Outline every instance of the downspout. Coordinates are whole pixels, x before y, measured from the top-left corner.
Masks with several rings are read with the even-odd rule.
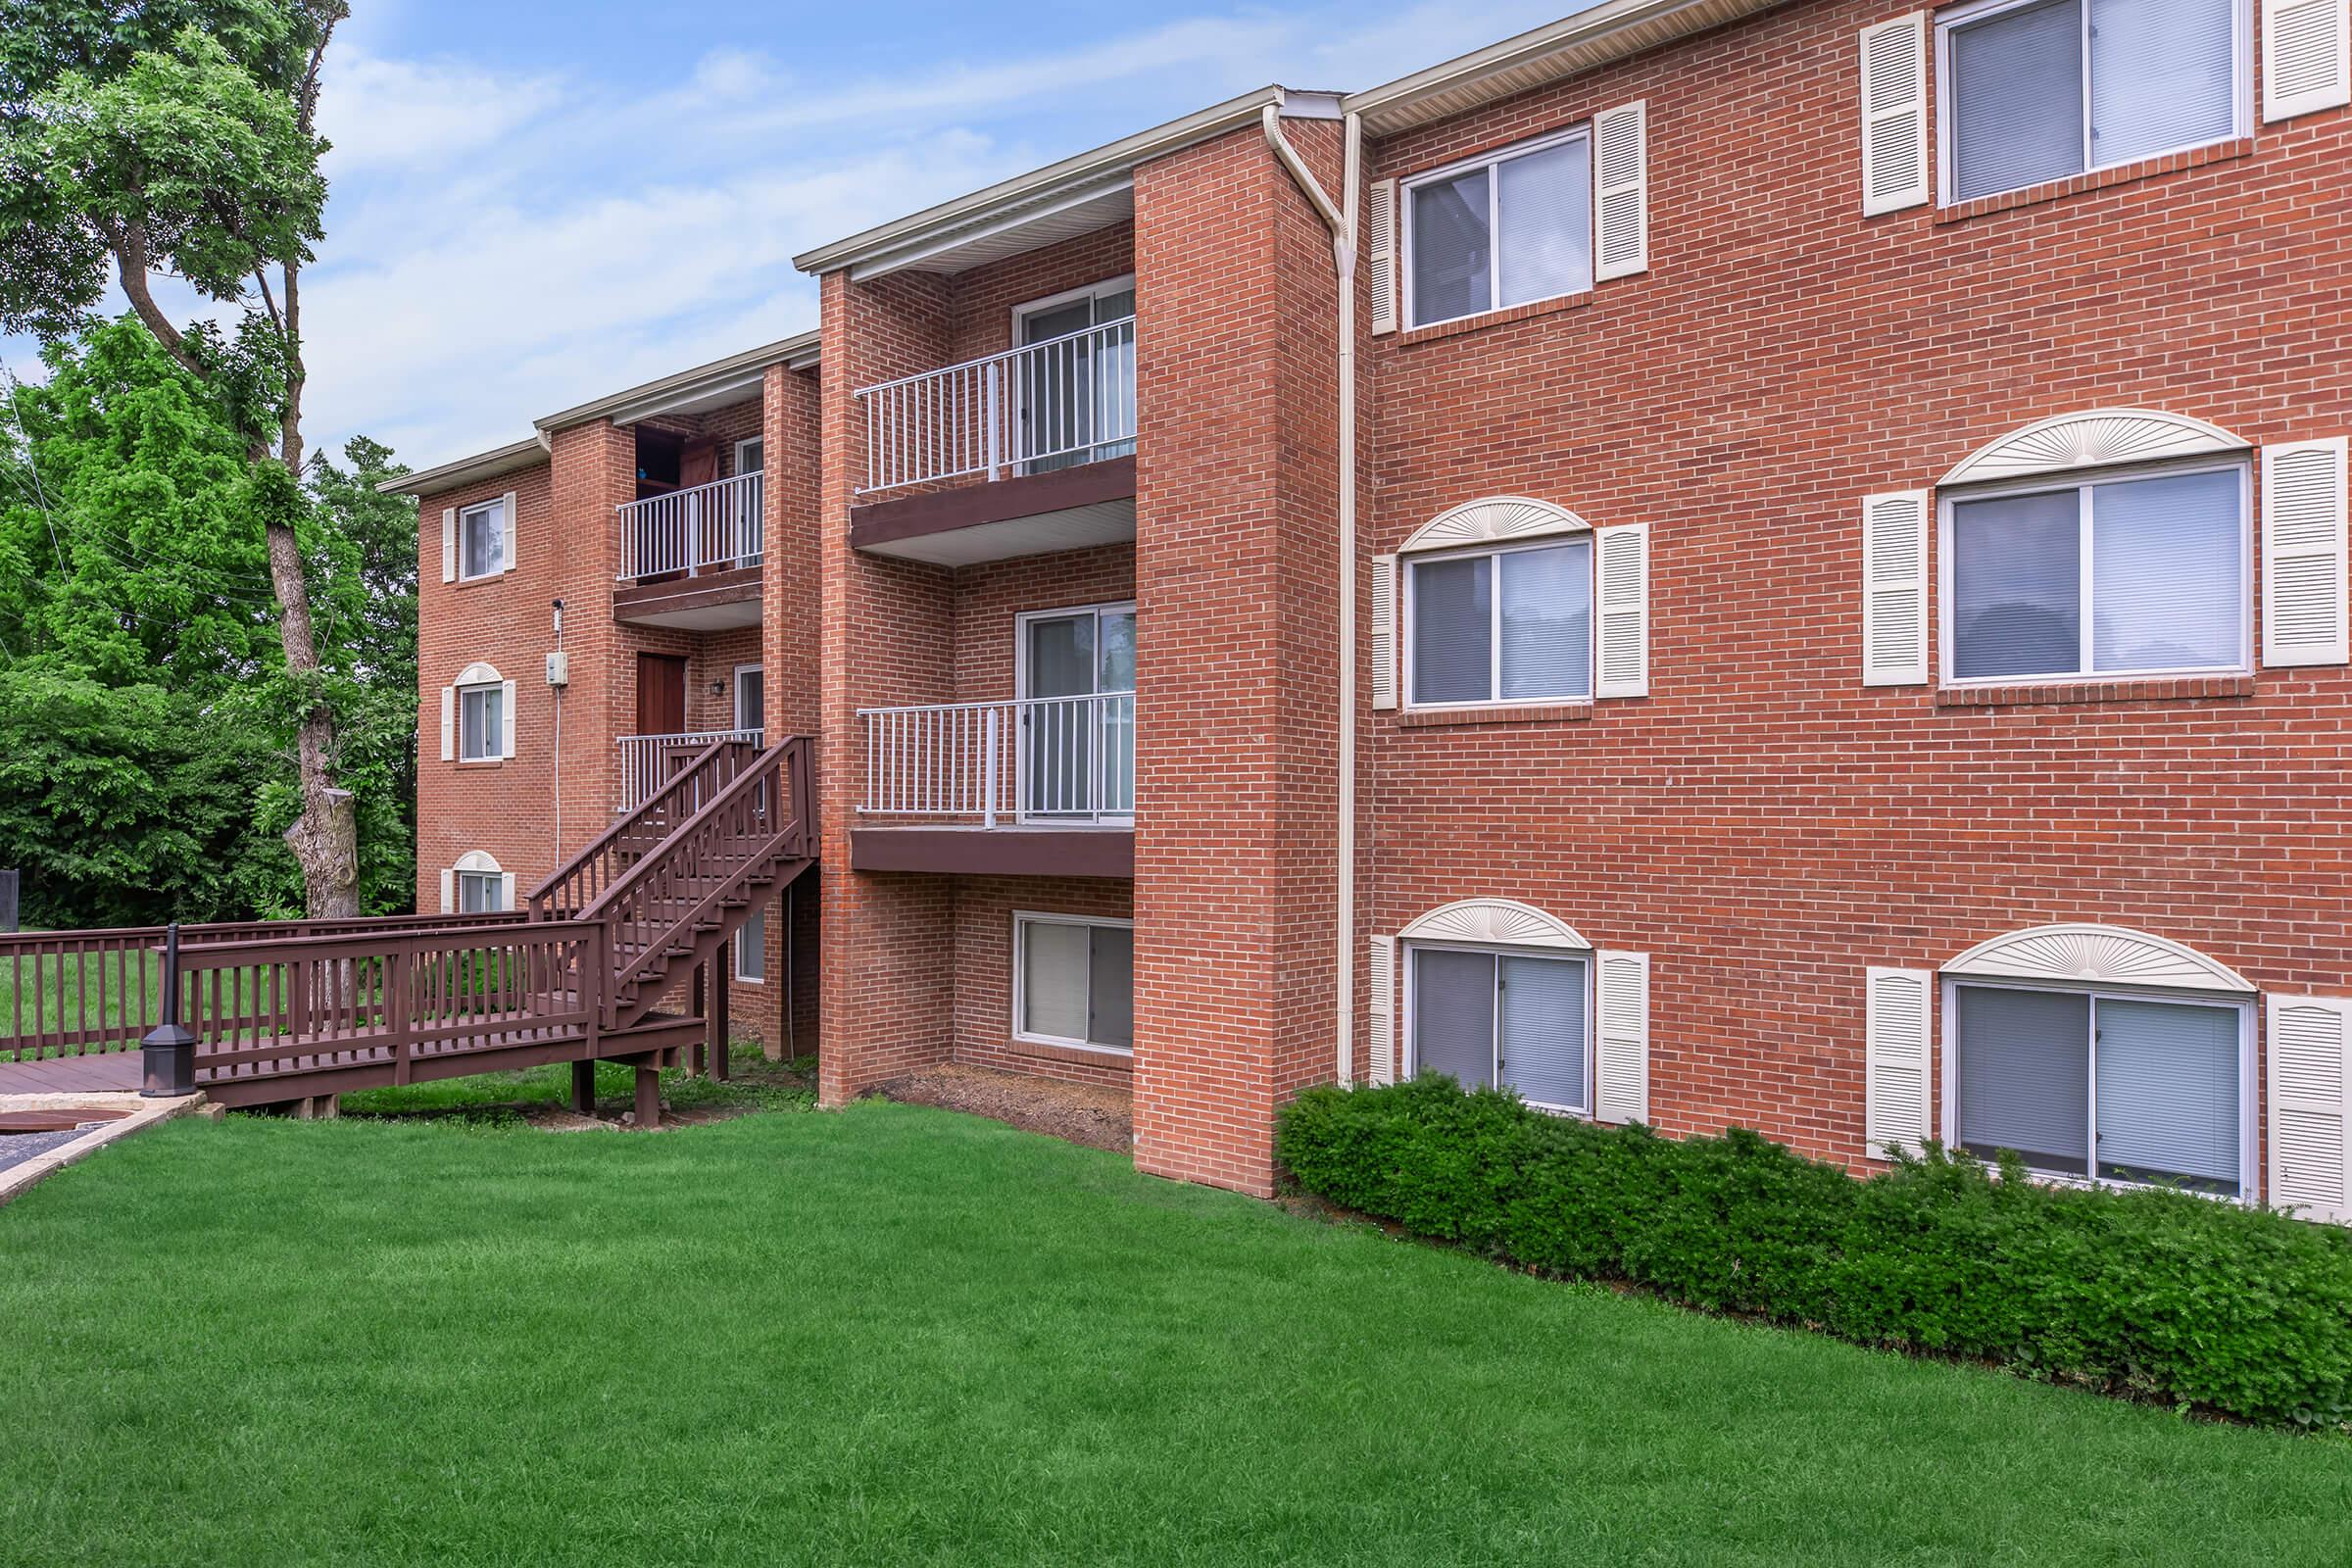
[[[1361,124],[1357,114],[1346,114],[1343,206],[1336,206],[1281,129],[1278,105],[1268,104],[1260,114],[1265,136],[1276,157],[1331,229],[1337,288],[1338,496],[1338,637],[1339,649],[1337,899],[1335,945],[1335,1078],[1344,1087],[1353,1081],[1353,971],[1356,826],[1356,511],[1355,243],[1361,176]]]

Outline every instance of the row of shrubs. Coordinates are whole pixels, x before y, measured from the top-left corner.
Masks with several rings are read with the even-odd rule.
[[[2338,1429],[2352,1424],[2352,1233],[2175,1191],[2087,1191],[2036,1183],[1938,1150],[1862,1181],[1745,1130],[1681,1140],[1542,1114],[1505,1092],[1461,1090],[1437,1076],[1389,1087],[1310,1090],[1287,1108],[1278,1131],[1277,1155],[1299,1185],[1334,1203],[1550,1275],[1630,1282],[1693,1307],[1810,1327],[1861,1344],[1989,1361],[2034,1375],[2269,1423]]]

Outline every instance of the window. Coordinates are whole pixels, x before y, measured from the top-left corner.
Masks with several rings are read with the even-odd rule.
[[[1494,1086],[1512,1089],[1532,1104],[1582,1113],[1591,1111],[1592,1054],[1589,1046],[1590,962],[1583,956],[1539,956],[1500,951],[1416,945],[1409,947],[1408,1004],[1413,1073],[1444,1072],[1467,1087]]]
[[[1133,939],[1131,922],[1023,914],[1015,916],[1014,1031],[1019,1038],[1037,1042],[1129,1052],[1133,1043]]]
[[[734,941],[734,979],[750,983],[764,983],[764,910],[755,910],[740,930]]]
[[[1016,617],[1015,677],[1021,737],[1017,756],[1019,807],[1024,817],[1099,821],[1129,821],[1135,808],[1137,617],[1134,604],[1116,604],[1071,610],[1026,612]]]
[[[1589,135],[1583,127],[1418,177],[1404,187],[1408,326],[1421,326],[1583,291],[1592,287],[1592,172]]]
[[[735,667],[733,674],[734,708],[734,729],[745,731],[760,731],[763,729],[763,666],[760,664],[743,664]]]
[[[460,723],[458,760],[464,761],[498,760],[504,757],[505,716],[503,684],[494,684],[460,686],[457,696]]]
[[[2096,991],[2056,991],[1962,982],[1952,989],[1955,1062],[1946,1080],[1955,1099],[1953,1127],[1959,1147],[1987,1159],[2013,1150],[2034,1171],[2104,1182],[2172,1184],[2235,1197],[2252,1190],[2252,1138],[2247,1126],[2252,1061],[2249,1005],[2236,1003],[2192,1002]]]
[[[1944,509],[1945,669],[1953,682],[2249,669],[2250,665],[2248,586],[2251,542],[2246,469],[2235,464],[2190,471],[2017,488],[1947,499]]]
[[[500,872],[461,870],[455,876],[459,913],[498,912],[504,908],[504,877]]]
[[[463,510],[459,519],[461,575],[466,579],[496,574],[505,570],[507,561],[506,532],[508,525],[505,502],[503,498]]]
[[[1130,456],[1135,452],[1135,278],[1128,274],[1013,307],[1011,326],[1015,348],[1053,344],[1020,358],[1012,374],[1013,452],[1024,473],[1046,472],[1106,459]]]
[[[1940,100],[1945,106],[1942,158],[1944,201],[1956,203],[2244,135],[2250,122],[2247,25],[2239,0],[1997,0],[1955,10],[1938,21]]]
[[[1592,541],[1589,535],[1560,543],[1417,558],[1409,563],[1407,604],[1410,657],[1408,704],[1422,707],[1591,697],[1592,691]]]
[[[763,440],[760,436],[738,441],[734,448],[734,472],[739,475],[763,470]]]

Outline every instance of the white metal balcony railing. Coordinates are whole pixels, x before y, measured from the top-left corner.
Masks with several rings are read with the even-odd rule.
[[[632,810],[659,791],[703,749],[721,739],[764,744],[762,729],[732,729],[714,731],[622,736],[617,738],[621,767],[621,810]]]
[[[704,571],[759,564],[763,549],[763,474],[757,470],[619,506],[620,580],[629,581],[660,575],[697,575]]]
[[[867,473],[860,494],[981,473],[992,479],[1069,466],[1132,452],[1136,433],[1135,318],[1131,316],[1020,348],[858,390],[866,424]]]
[[[1136,743],[1133,692],[860,710],[866,742],[866,778],[861,814],[960,819],[995,828],[1004,818],[1027,822],[1127,823],[1133,820]]]

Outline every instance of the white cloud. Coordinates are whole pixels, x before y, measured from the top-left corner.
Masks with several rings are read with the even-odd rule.
[[[378,169],[414,173],[495,144],[563,101],[564,91],[557,79],[545,75],[511,76],[449,61],[416,62],[378,58],[352,48],[339,55],[330,49],[318,109],[320,129],[333,145],[325,166],[330,177]]]

